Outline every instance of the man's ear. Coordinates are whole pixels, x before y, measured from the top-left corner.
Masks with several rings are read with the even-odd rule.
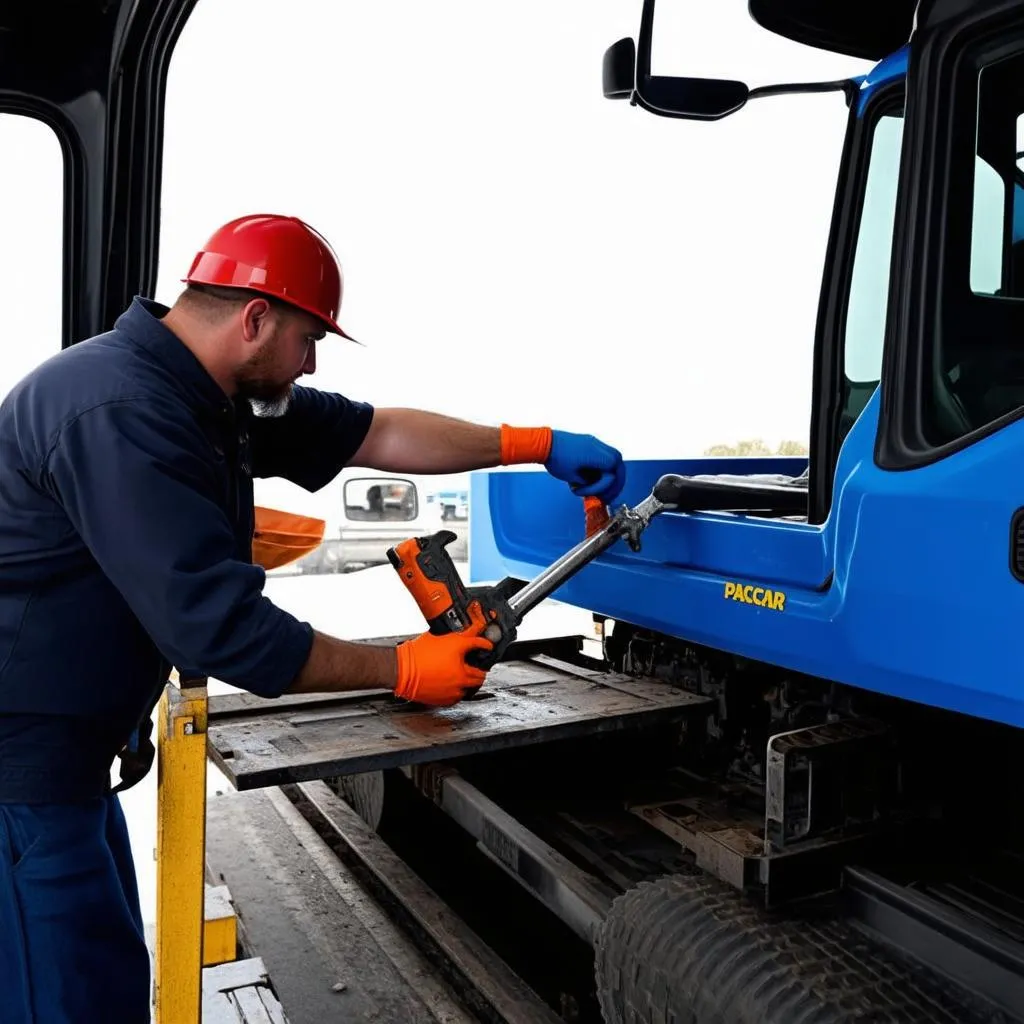
[[[243,338],[245,342],[252,343],[258,340],[261,333],[265,334],[268,328],[272,310],[269,302],[265,299],[257,297],[249,301],[243,308],[241,313]]]

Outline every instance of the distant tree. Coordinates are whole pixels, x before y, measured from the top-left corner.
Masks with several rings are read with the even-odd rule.
[[[768,456],[773,453],[763,440],[759,439],[743,440],[732,446],[723,444],[712,446],[705,451],[705,455],[721,457]]]
[[[804,443],[791,440],[781,442],[774,453],[763,440],[759,439],[743,440],[732,446],[722,444],[709,447],[704,452],[705,456],[720,457],[743,457],[776,455],[789,457],[798,456],[805,456],[809,455],[809,449]]]
[[[781,456],[798,456],[805,457],[809,455],[809,449],[807,445],[802,442],[789,440],[781,442],[776,453]]]

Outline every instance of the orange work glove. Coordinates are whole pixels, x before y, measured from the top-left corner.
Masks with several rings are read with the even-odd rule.
[[[531,463],[542,464],[548,460],[552,449],[553,431],[548,427],[531,428],[511,426],[503,423],[500,429],[501,465],[527,464]]]
[[[397,646],[398,679],[394,692],[397,697],[435,706],[452,705],[479,689],[487,675],[484,670],[470,665],[464,660],[471,650],[492,650],[493,643],[480,635],[486,624],[479,602],[472,602],[469,607],[471,626],[461,632],[436,635],[428,632]]]

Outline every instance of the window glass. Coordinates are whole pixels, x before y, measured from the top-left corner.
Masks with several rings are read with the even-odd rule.
[[[850,290],[845,333],[845,374],[851,384],[877,383],[880,375],[889,283],[890,264],[903,127],[902,115],[881,116],[874,130]]]
[[[384,478],[365,478],[346,481],[344,487],[344,509],[346,518],[351,521],[362,522],[407,522],[416,518],[418,510],[417,490],[413,483],[407,480]]]
[[[926,447],[934,448],[983,431],[993,423],[1024,408],[1024,216],[1021,163],[1022,119],[1024,112],[1024,55],[1018,55],[983,66],[977,81],[977,113],[969,191],[970,207],[966,211],[953,206],[946,220],[943,242],[946,272],[940,291],[941,315],[924,365],[921,419]],[[968,169],[953,162],[952,173],[966,174]]]
[[[0,151],[5,155],[0,172],[0,223],[4,240],[0,250],[0,304],[4,319],[3,358],[0,362],[0,398],[4,397],[25,374],[61,347],[63,290],[63,157],[58,139],[48,125],[36,119],[18,115],[0,114]]]
[[[972,240],[970,274],[970,283],[973,291],[981,294],[996,295],[1001,293],[1004,256],[1004,224],[1008,192],[1005,184],[998,171],[982,158],[977,157],[975,161],[975,175],[973,199]]]

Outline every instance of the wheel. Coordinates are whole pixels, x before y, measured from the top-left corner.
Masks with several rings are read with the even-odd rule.
[[[372,829],[377,830],[382,820],[385,794],[385,783],[383,770],[365,773],[333,777],[325,780],[331,789],[353,809]]]
[[[606,1024],[830,1024],[869,1021],[876,1024],[963,1024],[1004,1019],[971,1003],[965,994],[877,946],[840,919],[816,920],[770,914],[733,889],[706,874],[666,876],[631,889],[614,902],[595,944],[596,991]]]
[[[404,831],[411,809],[423,802],[423,798],[398,768],[349,775],[332,777],[325,780],[329,787],[356,812],[363,821],[387,841],[397,831]]]

